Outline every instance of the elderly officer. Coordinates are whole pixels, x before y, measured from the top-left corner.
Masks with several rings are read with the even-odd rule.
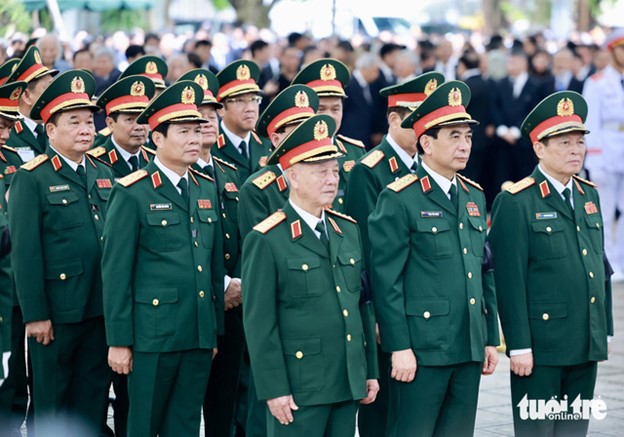
[[[239,60],[231,63],[221,71],[217,75],[220,86],[216,99],[224,105],[220,127],[222,132],[217,139],[217,147],[212,153],[218,157],[234,163],[239,170],[241,183],[245,181],[249,176],[265,165],[271,146],[269,140],[260,138],[253,130],[258,120],[260,103],[262,99],[257,82],[260,75],[260,69],[253,61]]]
[[[34,104],[31,119],[41,119],[45,125],[50,144],[45,153],[24,164],[12,178],[9,215],[13,244],[12,257],[17,293],[23,315],[32,363],[34,382],[35,426],[43,433],[63,433],[63,416],[67,415],[92,430],[101,426],[101,417],[108,399],[109,371],[106,365],[106,349],[102,302],[101,241],[107,202],[112,184],[112,176],[108,167],[84,154],[93,144],[94,133],[93,112],[98,109],[90,100],[96,83],[91,75],[81,70],[70,70],[57,77]],[[43,431],[47,423],[55,431]]]
[[[604,221],[605,249],[615,271],[614,280],[624,280],[624,217],[620,216],[616,223],[616,209],[624,213],[624,143],[624,29],[611,33],[605,45],[611,53],[611,63],[600,72],[593,75],[584,84],[583,95],[587,102],[588,109],[586,125],[592,135],[587,138],[587,153],[585,164],[591,179],[598,185],[603,207],[602,213]]]
[[[266,400],[269,408],[267,428],[269,436],[354,436],[357,399],[364,403],[374,401],[378,388],[376,375],[368,373],[373,361],[367,363],[363,322],[359,312],[360,276],[363,262],[358,230],[353,219],[325,208],[336,197],[339,175],[337,157],[341,155],[331,139],[335,125],[330,116],[318,115],[310,118],[294,129],[269,158],[269,163],[279,162],[285,172],[290,184],[289,200],[281,211],[277,211],[262,222],[246,237],[243,254],[243,293],[245,326],[253,373],[259,399]]]
[[[402,126],[414,128],[423,157],[417,171],[394,182],[381,192],[377,205],[369,220],[372,287],[383,351],[391,352],[390,410],[387,436],[473,435],[478,395],[481,374],[492,374],[497,362],[498,329],[494,289],[490,280],[491,272],[482,274],[486,229],[485,198],[480,186],[457,173],[466,166],[471,150],[471,125],[475,123],[465,109],[470,99],[470,90],[463,82],[451,81],[437,87],[422,104],[403,121]]]
[[[532,141],[539,163],[531,175],[513,185],[497,196],[492,213],[492,227],[489,238],[496,261],[495,278],[502,326],[511,359],[511,386],[515,433],[519,436],[545,436],[586,435],[588,420],[527,420],[521,417],[522,400],[562,400],[566,395],[570,405],[578,396],[585,400],[592,399],[596,378],[597,362],[607,359],[607,336],[613,334],[610,282],[605,276],[603,238],[604,228],[599,197],[594,184],[575,176],[581,169],[586,150],[585,136],[588,132],[584,122],[588,109],[585,100],[575,92],[563,91],[547,97],[527,116],[522,125],[522,133]]]
[[[362,238],[362,244],[367,266],[370,266],[370,244],[368,236],[368,217],[373,212],[380,192],[390,183],[410,173],[414,173],[417,167],[417,140],[413,129],[401,127],[402,122],[440,84],[444,83],[444,76],[436,72],[429,72],[402,84],[381,89],[380,94],[388,99],[387,114],[389,129],[382,142],[357,162],[351,171],[346,193],[345,211],[357,220]],[[361,437],[384,435],[387,417],[388,399],[389,355],[378,350],[380,373],[380,393],[375,403],[362,407],[358,416],[359,430]]]
[[[349,68],[337,59],[323,58],[309,64],[293,79],[292,84],[305,84],[314,90],[319,97],[319,104],[318,113],[330,115],[336,124],[335,135],[340,129],[343,115],[344,99],[347,98],[344,88],[348,85],[350,78]],[[365,146],[361,141],[337,134],[334,141],[343,155],[338,160],[340,168],[340,182],[337,195],[333,207],[340,212],[344,209],[344,196],[351,169],[355,164],[365,153]]]
[[[149,122],[157,149],[155,159],[144,168],[119,180],[111,192],[109,221],[104,231],[104,251],[102,263],[104,278],[104,310],[109,348],[108,361],[114,372],[128,374],[129,406],[128,435],[197,436],[199,432],[201,408],[205,394],[218,333],[223,332],[223,246],[216,188],[213,179],[188,168],[198,160],[201,144],[201,123],[206,122],[196,108],[203,101],[204,89],[193,81],[181,81],[172,85],[153,101],[138,118],[139,123]]]

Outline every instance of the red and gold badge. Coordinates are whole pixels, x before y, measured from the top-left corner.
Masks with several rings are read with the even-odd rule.
[[[309,103],[309,98],[307,94],[303,91],[300,91],[296,93],[295,98],[295,106],[299,108],[306,108],[310,106]]]
[[[478,206],[473,202],[469,202],[466,204],[466,208],[469,216],[476,217],[480,217],[481,215]]]
[[[203,90],[209,89],[208,88],[208,81],[205,75],[203,74],[199,74],[194,78],[194,82],[195,82],[201,86]]]
[[[236,72],[236,76],[237,80],[246,80],[250,79],[251,76],[250,71],[248,66],[244,64],[242,64],[237,68]]]
[[[208,199],[198,199],[197,201],[199,210],[200,209],[212,209],[212,205],[210,200]]]
[[[320,79],[324,81],[328,81],[337,79],[336,78],[336,71],[333,65],[329,64],[325,64],[321,69],[320,74]]]
[[[584,206],[587,215],[588,214],[594,214],[598,213],[598,209],[596,205],[591,201],[587,202],[586,202]]]
[[[71,81],[70,88],[72,93],[76,93],[76,94],[85,92],[85,84],[82,78],[80,77],[76,77]]]
[[[158,69],[156,63],[152,61],[149,61],[146,65],[145,72],[148,74],[154,74],[158,73]]]
[[[144,96],[145,94],[145,87],[143,82],[141,81],[135,81],[132,85],[130,91],[131,96],[135,97]]]
[[[9,98],[12,102],[13,101],[17,100],[20,96],[22,92],[22,87],[18,87],[14,89]]]
[[[568,98],[563,98],[558,102],[557,107],[557,115],[562,117],[566,116],[570,116],[574,114],[574,106],[572,101]]]
[[[424,93],[427,97],[428,96],[436,89],[438,84],[436,79],[432,79],[428,81],[424,89]]]
[[[238,192],[238,188],[237,187],[234,183],[230,182],[226,182],[224,186],[226,192]]]
[[[461,91],[457,88],[452,88],[449,93],[448,98],[448,102],[449,106],[456,107],[462,105],[462,98]]]
[[[40,54],[38,50],[35,50],[34,53],[34,58],[36,63],[38,64],[42,64],[42,60]]]
[[[97,187],[103,189],[112,188],[112,184],[110,180],[108,179],[96,179]]]
[[[314,127],[313,134],[314,132],[314,139],[318,141],[325,139],[328,137],[328,127],[326,123],[326,122],[321,120],[316,123]]]
[[[195,102],[195,92],[193,88],[189,86],[188,86],[183,89],[181,96],[181,102],[184,104],[194,104]]]

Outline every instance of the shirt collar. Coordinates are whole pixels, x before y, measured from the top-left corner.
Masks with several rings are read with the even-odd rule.
[[[564,200],[563,192],[566,188],[570,189],[571,194],[572,193],[573,183],[572,178],[570,178],[569,182],[565,185],[548,174],[541,166],[541,164],[538,164],[538,169],[552,185],[555,189],[561,196]]]
[[[249,147],[251,132],[248,132],[245,138],[242,138],[238,136],[228,129],[224,122],[222,120],[221,123],[221,128],[224,134],[226,134],[234,146],[238,149],[240,149],[240,143],[244,140]]]
[[[37,124],[36,122],[29,118],[24,116],[22,120],[21,120],[31,131],[34,135],[36,137],[37,135],[35,131]]]
[[[55,149],[50,144],[50,148],[59,156],[75,171],[77,170],[78,166],[78,165],[82,165],[85,169],[86,172],[86,160],[84,154],[83,154],[81,163],[79,164],[68,158],[63,155]]]
[[[158,169],[163,172],[163,173],[170,181],[176,189],[178,189],[177,185],[182,178],[186,179],[188,184],[188,171],[181,177],[176,173],[168,168],[155,156],[154,162]]]
[[[319,218],[297,206],[290,198],[289,202],[295,211],[302,219],[311,229],[315,234],[317,238],[320,237],[320,233],[315,229],[319,221],[321,220],[325,223],[325,214],[323,209],[320,218]]]
[[[423,161],[421,161],[420,164],[425,170],[434,180],[437,184],[447,196],[451,185],[457,185],[455,176],[452,181],[434,171]]]
[[[140,148],[135,155],[130,153],[117,144],[111,133],[111,140],[114,146],[119,153],[125,162],[126,160],[127,164],[130,158],[130,157],[135,156],[140,160]]]
[[[198,165],[202,168],[204,168],[208,165],[210,165],[214,167],[213,160],[211,155],[209,155],[209,159],[210,160],[206,161],[201,158],[198,158],[197,165]]]
[[[409,154],[402,148],[398,144],[391,135],[389,132],[386,136],[386,140],[408,169],[410,169],[415,161],[417,154],[413,157],[409,156]]]

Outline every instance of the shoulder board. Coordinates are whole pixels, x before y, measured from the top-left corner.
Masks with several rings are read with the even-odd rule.
[[[267,172],[259,176],[252,181],[252,183],[258,187],[259,189],[263,190],[268,186],[274,181],[277,179],[275,173],[271,171],[267,171]]]
[[[286,214],[281,211],[277,211],[271,215],[255,226],[254,225],[253,229],[263,234],[267,233],[270,230],[286,219]]]
[[[388,188],[396,192],[400,192],[405,188],[409,186],[418,180],[418,176],[414,174],[409,174],[387,185]]]
[[[365,149],[365,146],[363,142],[359,140],[344,136],[345,135],[339,134],[336,136],[343,141],[361,148]]]
[[[527,177],[506,188],[506,192],[507,191],[512,194],[516,194],[535,184],[536,182],[534,178],[532,177]]]
[[[7,150],[14,153],[18,153],[17,150],[11,147],[6,145],[2,145],[1,147],[3,150]]]
[[[583,183],[592,187],[597,188],[597,185],[594,183],[588,180],[587,180],[575,175],[573,175],[573,178]]]
[[[325,211],[330,214],[337,217],[344,219],[351,222],[355,224],[357,224],[357,221],[353,218],[350,216],[333,210],[328,208],[326,208]]]
[[[212,158],[218,163],[237,171],[238,170],[236,166],[220,158],[213,156]]]
[[[106,167],[111,168],[112,168],[112,165],[109,163],[103,160],[96,156],[90,155],[90,158],[93,160],[97,161],[97,162],[105,165]],[[88,152],[87,153],[88,155]]]
[[[594,73],[591,77],[592,80],[598,80],[602,78],[605,72],[601,71],[600,72]]]
[[[48,160],[48,155],[44,154],[40,154],[20,167],[23,168],[28,171],[31,171],[42,164],[44,162]]]
[[[483,191],[483,188],[476,182],[460,174],[457,174],[458,179],[459,178],[470,185],[482,191]]]
[[[87,151],[86,153],[93,157],[94,157],[98,158],[106,153],[106,149],[102,146],[100,146],[93,149]]]
[[[384,157],[384,153],[380,150],[374,150],[360,160],[363,164],[370,168],[374,168]]]
[[[148,147],[145,146],[141,146],[141,149],[149,154],[154,155],[156,155],[156,151],[153,150]]]
[[[99,131],[98,132],[99,135],[106,136],[110,136],[111,132],[110,128],[106,127],[107,128],[104,128]]]
[[[262,141],[258,135],[255,131],[252,131],[251,134],[257,143],[261,143],[262,145]]]
[[[199,176],[212,182],[214,182],[214,179],[211,178],[207,175],[194,169],[190,167],[189,166],[189,171],[194,175]]]
[[[132,185],[138,181],[144,178],[148,175],[147,171],[143,169],[140,169],[116,181],[120,184],[125,187],[128,187]]]

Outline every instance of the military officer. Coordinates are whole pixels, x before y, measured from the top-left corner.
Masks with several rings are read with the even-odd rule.
[[[604,220],[605,249],[615,271],[613,278],[618,281],[624,280],[624,218],[620,216],[616,221],[616,210],[624,212],[624,151],[621,146],[624,142],[624,29],[612,32],[605,44],[611,55],[611,63],[601,71],[591,76],[584,84],[583,95],[587,102],[588,110],[586,125],[591,134],[587,139],[587,153],[585,164],[592,181],[598,185],[603,207],[601,212]]]
[[[491,230],[489,239],[496,261],[495,279],[502,326],[511,362],[511,390],[515,433],[519,436],[549,436],[586,435],[588,420],[526,420],[522,416],[523,401],[561,399],[567,395],[570,405],[579,395],[581,399],[592,399],[596,378],[597,362],[608,358],[607,335],[613,335],[610,284],[603,265],[604,247],[604,227],[599,196],[595,185],[576,176],[581,169],[587,148],[585,136],[588,132],[584,123],[588,110],[586,102],[577,92],[566,91],[553,94],[540,102],[524,121],[521,128],[523,135],[531,140],[539,163],[531,175],[513,185],[498,195],[493,205]]]
[[[259,116],[259,106],[262,99],[257,82],[260,75],[260,69],[254,62],[245,60],[238,60],[231,63],[218,73],[217,76],[220,86],[216,99],[224,105],[220,127],[222,133],[218,136],[216,149],[212,151],[213,155],[235,164],[239,170],[240,180],[244,183],[250,175],[265,165],[271,146],[270,142],[266,139],[261,138],[253,131]]]
[[[291,84],[304,84],[312,88],[319,95],[319,106],[318,113],[330,115],[336,123],[336,134],[340,129],[343,112],[343,100],[347,97],[344,89],[350,81],[349,68],[337,59],[323,58],[312,62],[302,69],[293,80]],[[366,153],[364,144],[360,141],[338,134],[334,140],[343,155],[338,160],[340,168],[340,182],[337,196],[332,207],[338,211],[344,211],[344,196],[351,169],[360,158]]]
[[[4,85],[7,81],[9,77],[17,67],[21,60],[20,58],[12,58],[0,65],[0,85]]]
[[[414,130],[402,128],[401,123],[438,85],[444,83],[444,76],[436,72],[429,72],[402,84],[381,89],[380,94],[388,100],[387,114],[389,129],[382,142],[358,161],[351,170],[345,197],[345,211],[358,222],[368,273],[370,264],[370,244],[368,236],[368,217],[373,211],[380,193],[386,185],[410,173],[414,173],[417,167],[417,142]],[[358,429],[362,437],[385,435],[388,403],[388,386],[390,355],[378,349],[380,373],[380,393],[375,403],[361,407],[358,416]]]
[[[146,126],[138,124],[136,120],[138,116],[147,106],[155,91],[154,82],[143,76],[134,75],[119,80],[104,91],[97,101],[97,105],[106,112],[106,123],[111,132],[103,144],[89,151],[91,155],[97,157],[110,165],[116,179],[126,176],[135,171],[146,166],[153,156],[153,150],[144,146],[148,139]]]
[[[324,208],[331,203],[337,192],[339,176],[337,158],[341,154],[331,139],[336,125],[328,115],[317,115],[307,119],[288,135],[269,158],[269,164],[280,162],[290,183],[289,199],[281,211],[277,211],[255,227],[245,240],[243,255],[243,296],[246,333],[258,398],[266,401],[269,409],[267,428],[268,436],[354,436],[357,401],[373,402],[378,390],[377,375],[370,372],[375,360],[367,362],[365,348],[365,329],[359,310],[360,275],[363,263],[359,234],[354,219]]]
[[[80,422],[92,432],[102,427],[101,416],[108,398],[109,371],[106,365],[106,344],[102,312],[101,239],[108,197],[112,186],[112,176],[107,166],[84,154],[92,145],[94,135],[93,112],[98,108],[90,102],[96,83],[90,74],[81,70],[69,70],[56,78],[34,104],[30,115],[33,120],[42,120],[45,125],[50,144],[45,153],[24,164],[14,175],[11,185],[9,216],[13,244],[12,257],[17,294],[23,315],[34,377],[35,425],[40,432],[61,433],[69,426],[63,419],[65,415]],[[52,427],[53,431],[44,431],[46,425]]]
[[[288,198],[288,186],[279,163],[264,167],[249,177],[247,181],[241,186],[239,214],[239,226],[243,238],[251,231],[253,227],[265,218],[283,206]],[[285,89],[273,99],[259,118],[256,131],[261,137],[269,138],[274,148],[278,147],[282,139],[304,120],[315,114],[318,108],[319,98],[312,89],[304,85],[291,85]]]
[[[470,100],[470,90],[463,82],[451,81],[438,86],[403,122],[401,126],[414,129],[423,159],[417,170],[388,185],[381,193],[376,207],[369,220],[372,289],[383,350],[391,353],[390,405],[387,436],[473,435],[481,374],[492,374],[497,363],[498,326],[494,291],[490,271],[481,274],[487,226],[484,194],[480,186],[458,174],[468,161],[471,145],[471,125],[476,123],[465,110]]]
[[[206,390],[213,356],[216,351],[218,333],[223,334],[223,246],[216,188],[213,179],[188,168],[198,160],[201,146],[201,124],[206,122],[196,108],[203,100],[204,90],[194,81],[180,81],[170,86],[141,113],[137,121],[150,124],[156,149],[156,158],[145,167],[119,180],[111,192],[109,216],[104,232],[104,250],[102,264],[104,280],[104,310],[109,348],[108,361],[114,372],[128,375],[129,405],[128,436],[198,436],[201,408]]]
[[[17,150],[22,160],[26,162],[38,155],[45,152],[47,144],[46,132],[41,120],[33,119],[31,113],[34,104],[51,83],[58,71],[49,69],[42,64],[40,50],[32,45],[26,52],[6,81],[8,83],[15,81],[23,81],[28,84],[19,100],[19,110],[24,119],[16,122],[7,141],[7,145]]]

